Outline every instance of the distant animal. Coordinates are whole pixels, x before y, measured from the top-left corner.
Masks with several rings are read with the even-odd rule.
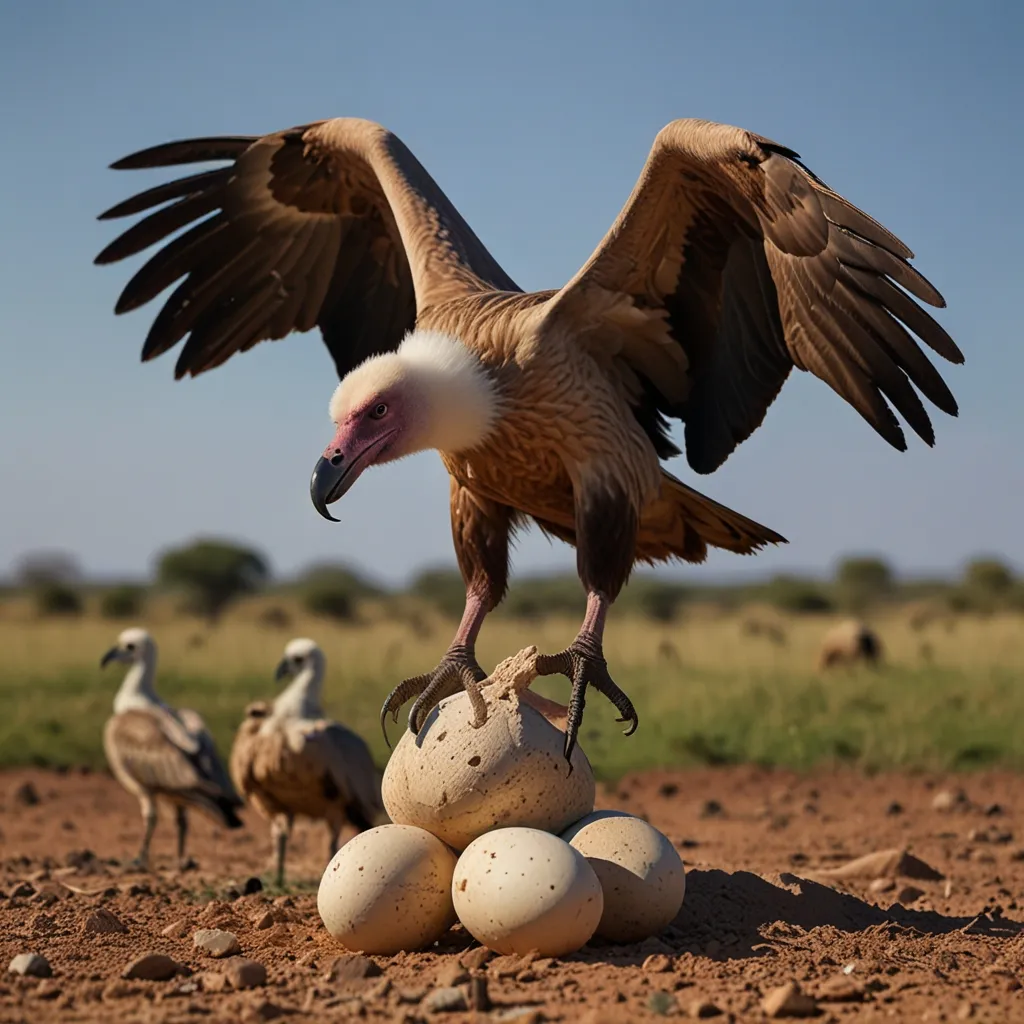
[[[776,623],[766,621],[756,618],[743,619],[741,630],[746,635],[754,637],[764,637],[772,643],[782,647],[786,644],[786,631]]]
[[[124,158],[113,166],[126,170],[223,161],[229,164],[151,187],[102,214],[111,219],[153,210],[104,248],[96,262],[111,263],[165,242],[131,278],[114,308],[121,314],[167,294],[143,346],[143,359],[158,357],[185,339],[175,376],[203,373],[260,342],[319,327],[342,380],[329,406],[336,430],[311,476],[311,499],[324,517],[366,469],[426,449],[437,449],[449,473],[453,539],[466,587],[465,614],[437,668],[399,684],[383,703],[381,723],[413,698],[408,727],[417,732],[438,700],[460,688],[474,689],[487,675],[474,654],[479,629],[507,590],[510,540],[530,522],[574,547],[588,610],[570,647],[537,661],[541,674],[565,674],[572,683],[564,751],[568,760],[580,728],[588,685],[610,698],[631,733],[639,722],[632,702],[611,678],[602,649],[606,616],[637,562],[704,561],[709,546],[746,554],[785,538],[694,490],[667,472],[661,461],[681,453],[669,435],[670,418],[684,422],[686,457],[693,471],[710,474],[757,429],[793,369],[810,370],[853,406],[888,443],[903,451],[907,443],[893,406],[929,446],[934,430],[918,392],[948,414],[957,414],[955,398],[909,332],[954,363],[964,359],[951,337],[913,299],[941,307],[944,298],[910,263],[911,249],[811,173],[793,150],[747,130],[695,119],[674,120],[657,135],[636,187],[599,247],[563,288],[527,294],[505,273],[408,148],[393,134],[371,121],[339,117],[262,136],[226,136],[166,143]]]
[[[287,845],[296,815],[327,822],[329,833],[328,860],[336,852],[341,832],[346,823],[361,831],[387,821],[381,800],[380,775],[364,740],[341,724],[324,718],[321,699],[326,657],[313,639],[299,638],[288,642],[275,677],[292,681],[272,703],[258,702],[249,705],[236,735],[230,757],[230,772],[237,788],[264,819],[270,822],[277,883],[283,884]]]
[[[133,628],[122,631],[115,646],[102,657],[101,667],[117,661],[130,666],[113,702],[114,714],[105,725],[103,741],[106,758],[115,777],[127,791],[138,798],[145,828],[142,844],[133,864],[142,869],[148,868],[150,843],[157,823],[157,802],[163,801],[175,807],[178,863],[183,870],[192,864],[185,856],[188,827],[188,808],[197,808],[228,829],[240,828],[243,824],[235,811],[244,805],[235,790],[202,719],[193,709],[173,709],[157,696],[154,683],[158,647],[145,629]]]
[[[828,630],[822,640],[818,656],[817,667],[819,671],[843,664],[850,665],[862,663],[875,667],[882,657],[882,645],[878,636],[867,624],[855,619],[847,619]]]

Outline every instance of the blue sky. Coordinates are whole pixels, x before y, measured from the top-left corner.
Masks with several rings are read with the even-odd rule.
[[[265,344],[197,380],[173,381],[173,354],[143,366],[138,352],[157,305],[115,319],[112,303],[137,263],[97,269],[90,262],[117,228],[94,217],[113,203],[167,175],[108,171],[111,160],[151,144],[193,135],[262,133],[323,117],[354,115],[382,121],[412,148],[512,277],[525,289],[559,286],[584,262],[627,197],[658,129],[675,117],[696,116],[745,126],[796,149],[819,176],[903,237],[950,306],[938,316],[968,356],[965,367],[940,367],[962,406],[958,421],[935,413],[938,441],[933,451],[912,437],[907,454],[895,453],[823,384],[803,373],[792,377],[761,429],[714,476],[694,479],[680,459],[674,470],[703,490],[786,534],[791,545],[750,560],[721,553],[693,575],[826,569],[844,551],[879,551],[905,572],[952,569],[976,552],[997,552],[1024,568],[1024,415],[1019,398],[1024,362],[1019,306],[1024,277],[1020,199],[1023,13],[1018,3],[859,4],[683,2],[351,3],[182,0],[178,4],[0,2],[0,88],[4,94],[4,158],[0,163],[0,481],[0,576],[25,551],[42,547],[71,550],[95,574],[142,574],[157,548],[201,533],[237,536],[260,546],[283,573],[316,559],[343,558],[396,582],[423,565],[451,561],[446,477],[433,453],[368,473],[340,507],[341,525],[321,521],[308,501],[308,475],[331,430],[325,409],[335,382],[330,362],[316,333]],[[519,544],[518,571],[570,567],[573,553],[531,534]]]

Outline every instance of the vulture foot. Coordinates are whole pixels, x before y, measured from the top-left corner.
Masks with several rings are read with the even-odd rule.
[[[389,743],[386,721],[388,714],[397,723],[400,708],[412,698],[416,698],[410,710],[408,722],[410,730],[415,734],[420,731],[430,711],[444,698],[464,689],[468,694],[475,713],[474,727],[479,727],[486,719],[486,707],[480,692],[480,684],[486,677],[472,650],[462,645],[452,645],[435,669],[428,673],[404,680],[387,697],[381,710],[380,720],[385,739]]]
[[[572,691],[567,713],[564,755],[572,772],[571,755],[576,743],[583,716],[587,685],[592,686],[607,697],[621,714],[618,721],[630,723],[624,734],[629,736],[637,729],[638,717],[629,698],[610,677],[600,641],[589,633],[582,631],[568,648],[556,654],[538,656],[536,666],[539,675],[563,674],[572,682]]]

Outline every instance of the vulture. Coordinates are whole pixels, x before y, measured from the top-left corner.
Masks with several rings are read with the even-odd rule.
[[[147,631],[133,627],[120,633],[117,644],[102,657],[101,668],[115,661],[130,665],[113,703],[114,714],[105,725],[103,739],[105,755],[116,780],[139,801],[145,828],[140,851],[132,864],[144,870],[148,867],[149,849],[157,821],[157,798],[175,806],[177,830],[177,858],[182,870],[192,865],[185,855],[189,807],[197,808],[228,829],[240,828],[243,824],[235,811],[244,804],[236,793],[203,720],[194,710],[171,708],[158,697],[154,688],[157,648]]]
[[[347,821],[360,832],[386,822],[381,797],[380,778],[366,743],[357,735],[335,721],[325,720],[320,702],[326,660],[320,647],[310,639],[301,638],[290,641],[276,670],[276,678],[292,680],[270,706],[262,701],[251,704],[237,733],[230,757],[230,772],[236,787],[263,818],[271,822],[277,885],[283,885],[286,848],[295,815],[326,821],[329,829],[329,860],[336,852],[341,831]]]
[[[662,461],[682,453],[669,434],[673,421],[682,422],[687,464],[700,475],[715,471],[760,424],[794,366],[820,377],[896,449],[907,445],[897,413],[930,446],[935,434],[921,396],[951,416],[958,410],[952,394],[915,339],[957,364],[964,358],[950,336],[916,301],[943,307],[941,294],[910,263],[911,249],[810,171],[792,149],[740,128],[694,119],[674,120],[658,134],[631,195],[599,246],[562,288],[525,294],[493,258],[429,174],[397,136],[372,121],[339,117],[264,135],[202,138],[157,145],[114,163],[119,170],[224,162],[151,188],[101,214],[108,218],[147,213],[101,252],[96,262],[110,264],[168,239],[131,278],[116,303],[116,313],[137,309],[174,284],[145,339],[141,357],[149,361],[182,342],[175,376],[202,374],[261,341],[319,328],[340,379],[328,406],[336,431],[311,475],[311,497],[323,516],[367,468],[434,447],[450,475],[451,531],[466,590],[465,615],[437,668],[398,685],[383,703],[381,722],[414,697],[408,724],[415,732],[437,700],[486,678],[473,650],[482,622],[506,592],[510,539],[527,523],[574,546],[588,607],[579,633],[566,650],[543,656],[539,669],[571,679],[565,749],[572,752],[590,685],[608,697],[634,732],[636,710],[610,675],[601,647],[607,613],[637,562],[702,561],[709,546],[746,554],[785,538],[699,493],[667,471]]]

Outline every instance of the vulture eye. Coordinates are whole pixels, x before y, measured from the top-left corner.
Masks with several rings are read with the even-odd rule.
[[[129,643],[125,645],[126,652],[132,653],[135,649],[135,643]]]
[[[382,402],[376,405],[370,414],[371,418],[376,419],[380,419],[384,417],[388,410],[388,405]]]

